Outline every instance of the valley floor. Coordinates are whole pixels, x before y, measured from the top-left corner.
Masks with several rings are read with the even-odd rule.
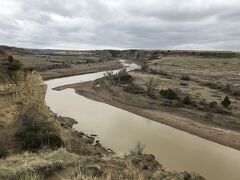
[[[108,89],[104,87],[98,87],[94,86],[94,82],[85,82],[83,83],[79,83],[62,86],[55,88],[55,90],[62,90],[66,88],[74,88],[79,94],[84,96],[90,99],[108,104],[125,110],[136,114],[163,124],[168,125],[175,128],[192,134],[217,143],[239,150],[240,150],[240,135],[238,132],[231,130],[227,130],[220,128],[201,123],[185,117],[170,111],[168,112],[154,109],[137,107],[124,101],[122,97],[115,94],[110,93]]]

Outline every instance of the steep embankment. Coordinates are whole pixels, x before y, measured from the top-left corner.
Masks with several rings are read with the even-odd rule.
[[[54,120],[51,116],[50,112],[45,103],[45,99],[44,99],[47,87],[42,80],[38,73],[34,72],[28,72],[23,70],[21,63],[15,60],[13,62],[9,62],[7,54],[1,52],[0,69],[0,131],[0,139],[1,147],[7,149],[11,152],[19,151],[19,144],[14,136],[15,133],[24,126],[22,121],[29,119],[41,119],[48,122],[55,129],[57,129],[57,124],[54,124]]]
[[[2,52],[0,62],[0,128],[0,140],[1,148],[8,154],[19,152],[22,150],[22,146],[26,146],[26,142],[21,142],[21,137],[18,133],[25,130],[30,131],[33,127],[40,131],[41,135],[46,133],[53,134],[60,137],[64,144],[68,144],[68,149],[75,149],[83,154],[106,154],[107,152],[100,144],[96,147],[91,144],[93,138],[89,137],[83,133],[80,135],[72,130],[71,128],[75,121],[69,118],[59,117],[50,111],[45,102],[45,97],[47,86],[37,72],[33,71],[26,71],[20,62],[16,60],[9,60],[8,55]],[[35,141],[38,141],[40,137],[32,138],[32,133],[25,141],[30,140],[30,147],[36,147],[40,144],[35,145]]]
[[[35,179],[117,179],[124,179],[128,178],[133,179],[177,179],[181,180],[190,179],[201,180],[203,178],[193,173],[184,172],[180,173],[163,169],[161,165],[156,161],[153,155],[142,155],[142,147],[140,144],[130,155],[119,156],[104,148],[93,136],[89,136],[81,132],[77,132],[72,129],[72,125],[76,123],[73,119],[60,117],[50,111],[45,103],[46,86],[37,72],[31,72],[24,70],[20,62],[11,58],[6,54],[0,51],[0,146],[0,179]],[[26,151],[32,151],[31,153]]]

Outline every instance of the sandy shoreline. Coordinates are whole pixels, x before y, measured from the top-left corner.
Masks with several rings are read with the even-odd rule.
[[[86,82],[82,83],[79,83],[66,85],[54,88],[54,89],[59,91],[68,88],[80,89],[82,95],[90,99],[108,104],[130,112],[138,115],[155,121],[172,127],[189,133],[211,141],[239,150],[240,150],[240,133],[228,130],[221,129],[213,127],[197,122],[195,122],[189,119],[181,117],[165,112],[157,110],[147,109],[136,107],[131,106],[122,102],[116,101],[113,97],[105,96],[100,93],[97,93],[92,87],[92,82]]]

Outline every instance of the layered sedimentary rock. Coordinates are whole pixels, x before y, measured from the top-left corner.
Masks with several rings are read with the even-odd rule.
[[[44,99],[47,87],[42,80],[40,75],[36,72],[26,73],[22,71],[17,72],[13,75],[19,79],[11,79],[7,74],[2,74],[3,78],[5,75],[5,81],[0,81],[0,120],[1,126],[5,126],[17,120],[20,116],[25,114],[29,109],[34,108],[38,112],[47,117],[51,117],[49,111],[45,103],[45,99]]]

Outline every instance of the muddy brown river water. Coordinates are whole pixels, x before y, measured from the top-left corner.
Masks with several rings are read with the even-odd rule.
[[[103,76],[105,72],[100,72],[98,73],[94,73],[69,77],[46,81],[48,88],[46,96],[47,105],[51,108],[52,111],[62,116],[72,117],[78,121],[78,124],[74,126],[75,129],[90,134],[97,134],[100,140],[103,145],[110,148],[119,153],[125,153],[132,149],[137,142],[140,142],[146,145],[145,152],[154,154],[156,158],[164,167],[176,170],[183,171],[185,170],[199,173],[209,180],[240,180],[240,151],[209,141],[173,128],[156,122],[115,107],[88,99],[75,93],[74,89],[66,89],[62,91],[58,91],[52,90],[52,88],[63,85],[94,80]],[[139,67],[135,64],[125,64],[128,68],[129,71]]]

